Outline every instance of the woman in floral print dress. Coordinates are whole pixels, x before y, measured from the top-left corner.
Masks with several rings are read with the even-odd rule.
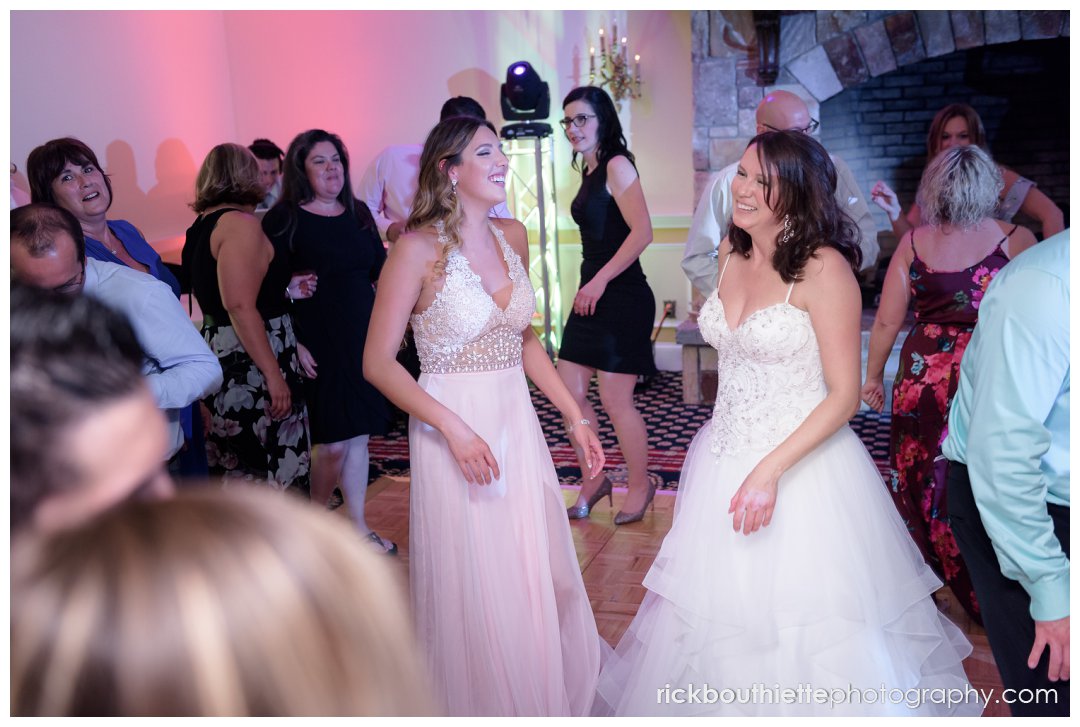
[[[898,374],[893,387],[889,485],[896,507],[924,556],[973,618],[980,620],[973,589],[947,521],[944,460],[940,449],[946,433],[948,407],[956,390],[961,358],[976,324],[980,302],[993,276],[1013,257],[1036,242],[1032,232],[991,218],[1003,183],[999,169],[981,149],[972,145],[944,150],[927,167],[916,196],[928,223],[903,236],[889,266],[871,336],[862,399],[878,412],[884,408],[883,369],[913,297],[916,321],[902,346]]]
[[[308,491],[310,456],[296,339],[288,310],[289,298],[310,293],[312,280],[292,278],[287,248],[276,249],[267,239],[252,212],[262,196],[256,159],[246,148],[233,144],[221,144],[210,151],[197,176],[194,209],[200,215],[187,231],[182,263],[203,314],[203,336],[222,364],[224,383],[219,391],[203,401],[211,415],[206,445],[210,470],[227,478],[264,482],[281,489]]]

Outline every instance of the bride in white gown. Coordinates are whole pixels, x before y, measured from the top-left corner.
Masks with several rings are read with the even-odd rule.
[[[920,556],[894,508],[872,459],[847,423],[858,407],[860,383],[860,293],[852,270],[860,266],[854,226],[834,202],[835,169],[822,146],[800,132],[769,132],[752,140],[732,184],[734,203],[732,232],[720,245],[718,290],[703,305],[699,319],[702,335],[718,352],[719,383],[713,417],[692,441],[683,470],[673,526],[643,583],[650,591],[601,676],[596,711],[628,715],[666,714],[803,715],[976,714],[983,708],[969,688],[961,662],[972,649],[960,631],[940,614],[929,595],[941,585]]]

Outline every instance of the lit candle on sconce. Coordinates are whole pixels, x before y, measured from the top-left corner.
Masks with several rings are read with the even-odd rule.
[[[635,69],[634,74],[636,79],[640,82],[640,55],[636,53],[634,57],[635,63]]]
[[[606,50],[605,40],[604,33],[604,29],[600,28],[599,32],[600,40],[600,47],[601,55],[605,54]]]
[[[622,46],[621,53],[622,54],[624,63],[626,62],[627,58],[627,39],[625,36],[621,38],[621,42]]]
[[[595,70],[595,47],[590,47],[590,57],[589,62],[590,74],[594,74]]]

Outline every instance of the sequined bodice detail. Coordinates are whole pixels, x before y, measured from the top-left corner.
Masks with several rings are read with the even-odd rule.
[[[435,374],[489,371],[521,365],[522,333],[530,323],[535,307],[534,293],[528,274],[519,256],[509,245],[498,227],[491,225],[492,231],[501,249],[512,284],[512,293],[506,309],[501,309],[482,285],[480,277],[472,270],[466,257],[457,249],[451,251],[447,259],[442,288],[431,305],[421,313],[412,316],[411,320],[422,372]],[[440,235],[440,241],[445,244],[446,238]]]
[[[729,329],[723,304],[714,292],[702,306],[698,320],[702,337],[718,351],[718,386],[712,421],[711,448],[717,456],[752,450],[768,450],[774,448],[790,435],[825,397],[826,391],[818,345],[808,313],[785,302],[756,310],[735,329]]]

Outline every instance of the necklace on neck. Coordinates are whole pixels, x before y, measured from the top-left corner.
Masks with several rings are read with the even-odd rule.
[[[112,233],[110,228],[106,224],[104,239],[104,243],[107,249],[115,256],[119,257],[119,249],[122,245],[118,239]],[[116,248],[110,243],[110,238],[116,242]]]

